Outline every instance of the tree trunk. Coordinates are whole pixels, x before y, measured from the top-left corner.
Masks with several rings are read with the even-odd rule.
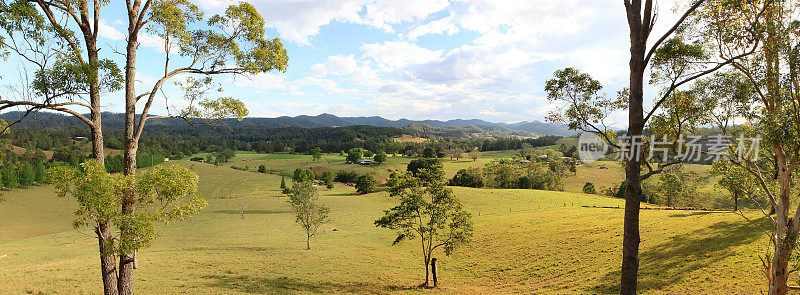
[[[305,250],[310,250],[310,235],[307,235],[307,249]]]
[[[98,238],[99,250],[101,258],[101,272],[105,295],[114,295],[118,294],[116,260],[114,252],[107,247],[111,240],[111,232],[109,224],[106,221],[98,224],[96,232]]]
[[[136,17],[129,15],[129,30],[126,51],[125,80],[125,112],[124,133],[125,137],[124,146],[124,169],[123,173],[126,175],[135,175],[136,171],[136,158],[138,147],[138,138],[136,138],[136,95],[135,91],[136,75],[136,58],[138,42],[138,26]],[[132,278],[135,256],[135,252],[130,249],[123,249],[119,257],[119,264],[118,289],[120,295],[128,295],[132,294]],[[125,192],[122,197],[122,215],[128,215],[134,214],[136,207],[135,191],[131,190]],[[120,236],[124,239],[135,239],[127,228],[121,226],[120,231]],[[137,0],[133,8],[138,13],[140,2]]]
[[[89,87],[89,97],[91,109],[91,121],[94,126],[90,127],[92,139],[92,155],[95,160],[104,165],[105,156],[104,151],[104,141],[102,131],[102,119],[99,81],[97,79],[99,76],[99,57],[95,38],[90,35],[85,35],[88,60],[94,79],[90,80]],[[118,295],[118,279],[115,253],[108,247],[111,242],[111,226],[107,221],[98,223],[96,227],[100,257],[101,273],[105,295]]]
[[[777,143],[773,146],[776,155],[778,166],[780,189],[777,199],[776,214],[775,220],[776,224],[775,232],[773,238],[775,244],[775,248],[770,268],[769,295],[782,295],[788,293],[788,288],[787,284],[789,275],[788,268],[788,262],[796,243],[797,231],[791,224],[789,220],[789,213],[790,199],[789,195],[791,183],[791,177],[786,158],[781,146]]]
[[[433,287],[438,287],[438,281],[437,264],[437,260],[436,258],[432,258],[431,263],[432,269],[431,267],[432,273],[433,283]]]
[[[430,280],[429,276],[430,272],[429,267],[430,269],[430,262],[428,258],[426,256],[425,261],[425,280],[424,285],[425,287],[429,287],[430,285]]]
[[[623,253],[621,271],[620,294],[636,294],[639,263],[639,246],[640,242],[639,221],[640,202],[642,193],[640,176],[641,172],[640,159],[640,151],[631,151],[631,155],[626,161],[626,189],[624,219]],[[632,1],[632,5],[627,10],[630,29],[630,50],[629,103],[628,107],[629,111],[628,134],[632,139],[630,147],[635,148],[635,137],[641,136],[644,127],[643,100],[643,78],[646,65],[644,60],[649,29],[644,29],[649,26],[643,23],[641,9],[641,1]],[[645,5],[645,19],[650,17],[648,9],[651,2],[647,1]]]

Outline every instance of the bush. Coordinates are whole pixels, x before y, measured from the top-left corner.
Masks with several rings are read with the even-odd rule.
[[[596,194],[596,190],[594,184],[591,182],[587,182],[583,187],[583,193],[588,194]]]
[[[449,181],[448,185],[455,186],[460,186],[478,188],[485,186],[485,179],[482,171],[478,168],[470,168],[468,169],[463,169],[459,170],[453,178]]]
[[[321,181],[322,179],[325,183],[327,188],[329,189],[333,189],[334,187],[333,183],[334,179],[334,174],[330,171],[325,171],[320,175]]]
[[[267,173],[267,170],[265,165],[260,165],[258,168],[258,172],[261,173]]]
[[[378,163],[379,164],[385,163],[387,161],[387,157],[386,153],[381,150],[376,154],[375,154],[373,158],[374,162]]]
[[[334,178],[334,181],[342,183],[355,183],[358,179],[358,175],[357,173],[353,171],[349,171],[339,170],[336,174]]]
[[[355,186],[356,190],[359,194],[365,194],[370,193],[375,191],[376,182],[373,176],[369,174],[365,174],[358,178],[358,179]]]
[[[625,198],[626,196],[626,181],[622,181],[622,182],[619,187],[614,193],[614,196],[618,198]]]

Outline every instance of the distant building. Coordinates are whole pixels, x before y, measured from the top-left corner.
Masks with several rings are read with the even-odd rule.
[[[359,162],[359,164],[364,165],[368,165],[375,164],[375,162],[371,159],[361,159]]]
[[[519,163],[531,163],[531,161],[527,160],[519,160]]]
[[[75,141],[85,141],[88,139],[85,137],[79,136],[77,137],[76,137],[71,138]]]

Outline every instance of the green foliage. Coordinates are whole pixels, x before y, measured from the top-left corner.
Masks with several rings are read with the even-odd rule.
[[[334,183],[333,185],[334,179],[335,177],[333,172],[329,171],[324,171],[319,178],[325,182],[326,186],[329,189],[333,189],[334,187]]]
[[[235,151],[223,145],[224,146],[213,146],[210,148],[211,152],[214,157],[216,161],[215,163],[224,163],[231,159],[235,156]]]
[[[371,158],[374,157],[375,154],[372,151],[368,150],[364,150],[363,156],[367,158]]]
[[[618,198],[622,198],[624,199],[626,195],[626,190],[627,188],[626,181],[622,181],[622,182],[619,186],[615,191],[614,193],[614,197]]]
[[[523,164],[508,160],[503,160],[496,163],[490,163],[486,165],[485,172],[487,182],[487,186],[498,188],[512,188],[529,189],[552,190],[564,190],[564,185],[563,174],[557,171],[553,171],[549,162],[537,163],[529,163]]]
[[[124,159],[122,155],[108,155],[104,161],[104,164],[107,172],[112,173],[118,172],[122,172],[124,169]],[[137,160],[137,165],[139,165],[139,163]]]
[[[404,241],[420,237],[422,246],[422,255],[424,259],[427,279],[428,269],[432,254],[437,248],[442,247],[446,255],[450,255],[460,246],[470,242],[473,230],[471,218],[471,214],[465,211],[460,201],[454,195],[452,190],[444,185],[443,177],[428,170],[422,170],[419,177],[409,172],[398,175],[391,183],[389,190],[391,198],[397,201],[396,205],[390,209],[384,211],[384,216],[374,222],[376,226],[397,231],[397,236],[392,244],[395,245]]]
[[[319,202],[318,193],[310,181],[305,182],[296,182],[293,186],[289,195],[289,201],[295,215],[296,223],[306,231],[307,237],[307,249],[310,249],[310,238],[315,235],[320,225],[328,221],[328,217],[330,208]]]
[[[191,170],[177,165],[162,165],[140,172],[135,177],[108,173],[103,165],[92,159],[78,166],[59,165],[47,170],[47,181],[54,184],[58,197],[72,196],[76,199],[79,207],[75,213],[76,217],[73,225],[77,227],[86,225],[93,226],[102,222],[108,222],[135,233],[131,238],[124,236],[117,239],[107,241],[109,248],[119,254],[149,246],[158,235],[154,226],[156,222],[166,223],[173,220],[184,220],[201,211],[206,205],[205,199],[197,193],[198,175]],[[136,214],[123,214],[121,208],[121,196],[132,191],[136,193],[139,206]]]
[[[378,163],[379,164],[385,163],[387,161],[387,157],[386,153],[382,150],[381,150],[376,153],[373,158],[374,162]]]
[[[310,151],[310,153],[312,156],[312,161],[316,161],[321,159],[322,155],[322,150],[318,147],[316,147]]]
[[[357,172],[353,171],[350,171],[340,170],[335,173],[334,181],[342,183],[355,183],[358,179],[359,176]]]
[[[35,181],[38,183],[45,183],[46,167],[44,163],[45,162],[38,162],[35,169]]]
[[[14,165],[5,165],[2,174],[2,178],[3,186],[10,189],[15,188],[19,186],[18,171],[17,167]]]
[[[267,170],[265,165],[259,165],[258,170],[259,173],[267,173]]]
[[[624,107],[627,96],[621,94],[615,99],[608,99],[600,92],[603,88],[599,81],[592,78],[589,74],[583,73],[573,67],[555,71],[552,79],[545,82],[545,90],[550,101],[556,101],[566,103],[565,109],[552,113],[548,120],[553,122],[567,125],[570,130],[585,130],[595,132],[606,132],[603,121],[610,113]]]
[[[283,190],[287,189],[286,182],[285,184],[285,179],[282,175],[281,180],[280,189]]]
[[[374,178],[371,174],[366,174],[359,177],[356,182],[355,186],[357,193],[361,194],[365,194],[375,192],[376,188],[376,182]]]
[[[364,150],[360,148],[353,148],[348,151],[348,153],[346,159],[346,161],[352,163],[356,163],[362,158]]]
[[[423,150],[422,157],[427,158],[435,158],[436,156],[434,149],[432,147],[428,146]]]
[[[444,174],[444,168],[441,160],[433,158],[425,158],[421,159],[415,159],[409,162],[407,166],[407,171],[416,177],[421,177],[423,178],[430,177],[438,179],[439,178],[443,178]],[[434,181],[434,179],[426,179],[426,181]]]
[[[297,168],[294,172],[293,177],[293,181],[299,183],[312,181],[316,178],[316,174],[312,171],[307,169]]]
[[[676,174],[667,172],[662,172],[660,176],[658,188],[657,189],[665,199],[665,206],[672,206],[676,205],[674,201],[683,193],[683,184],[680,178]]]
[[[22,166],[20,173],[19,181],[21,186],[26,187],[30,186],[31,185],[35,182],[36,178],[35,171],[33,165],[29,162],[25,162]]]
[[[586,194],[596,194],[597,192],[593,183],[591,182],[586,182],[586,183],[583,187],[582,191]]]
[[[143,153],[136,155],[136,164],[137,168],[144,168],[156,165],[164,162],[165,158],[163,155],[155,153]]]
[[[469,187],[478,188],[485,186],[485,178],[483,172],[480,168],[470,168],[466,169],[462,169],[457,172],[453,178],[449,181],[448,185]]]

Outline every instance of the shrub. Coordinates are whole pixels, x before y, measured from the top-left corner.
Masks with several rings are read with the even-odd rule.
[[[626,196],[626,181],[622,181],[618,189],[615,191],[614,196],[618,198],[625,198]]]
[[[365,194],[370,193],[375,191],[376,182],[373,176],[369,174],[365,174],[365,175],[360,176],[356,182],[355,186],[356,190],[359,194]]]
[[[596,194],[596,190],[594,184],[591,182],[587,182],[583,187],[583,193],[588,194]]]
[[[330,171],[325,171],[320,175],[321,181],[322,179],[325,183],[327,188],[330,189],[334,188],[333,182],[334,180],[334,174]]]
[[[258,172],[263,173],[267,173],[267,170],[265,165],[260,165],[258,168]]]
[[[334,178],[334,181],[342,183],[355,183],[358,179],[358,175],[357,173],[353,171],[349,171],[339,170],[336,174]]]
[[[470,168],[468,169],[463,169],[459,170],[453,178],[449,181],[448,185],[455,186],[460,186],[478,188],[485,186],[485,179],[482,171],[478,168]]]

